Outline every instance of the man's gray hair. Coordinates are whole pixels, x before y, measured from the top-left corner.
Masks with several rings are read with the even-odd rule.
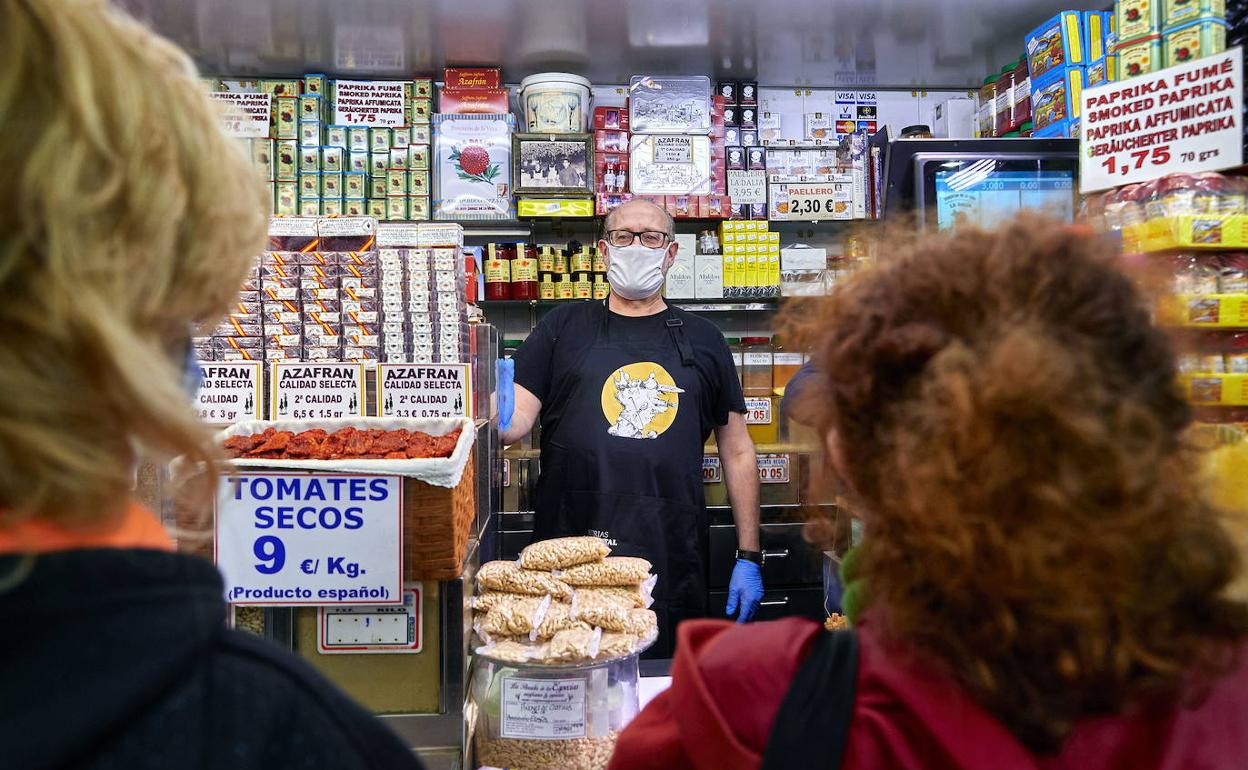
[[[610,231],[615,217],[618,212],[626,206],[637,204],[646,204],[652,207],[662,214],[666,223],[665,230],[669,237],[674,237],[674,219],[670,213],[663,207],[647,199],[636,198],[627,201],[607,214],[603,225],[604,233]]]

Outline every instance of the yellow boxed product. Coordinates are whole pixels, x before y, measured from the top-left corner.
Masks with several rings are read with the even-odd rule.
[[[1179,295],[1163,301],[1160,309],[1159,316],[1165,324],[1207,328],[1248,328],[1248,295],[1236,294],[1211,294],[1207,295]]]
[[[522,198],[517,201],[517,216],[522,217],[594,217],[594,202],[590,199],[557,198],[553,199],[530,199]]]
[[[1231,374],[1202,373],[1182,375],[1189,401],[1196,404],[1209,405],[1236,406],[1248,405],[1248,374]]]
[[[758,265],[758,256],[756,247],[748,245],[745,259],[746,261],[746,274],[743,284],[747,291],[747,295],[754,295],[759,284]]]
[[[401,197],[390,197],[386,199],[386,218],[389,220],[406,220],[409,214],[408,203],[408,199],[405,195]]]
[[[1248,247],[1248,215],[1201,215],[1197,214],[1153,219],[1137,224],[1129,225],[1123,229],[1123,248],[1129,252],[1150,252],[1174,249],[1219,249]]]
[[[341,198],[327,199],[321,201],[321,214],[324,216],[342,216],[344,212],[344,204]]]

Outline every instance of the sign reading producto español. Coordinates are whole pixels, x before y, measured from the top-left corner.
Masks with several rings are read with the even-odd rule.
[[[1242,49],[1237,48],[1148,74],[1084,90],[1082,96],[1080,143],[1080,190],[1085,193],[1152,180],[1176,172],[1190,173],[1221,170],[1242,164],[1243,93]]]
[[[272,365],[271,419],[317,420],[364,416],[364,369],[362,364],[340,363],[317,364],[292,362],[277,362]]]

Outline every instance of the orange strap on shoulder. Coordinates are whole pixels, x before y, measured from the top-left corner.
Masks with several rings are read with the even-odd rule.
[[[159,520],[153,513],[137,503],[131,502],[120,516],[106,522],[82,526],[65,525],[41,519],[27,519],[8,526],[0,526],[0,554],[29,553],[45,553],[68,550],[103,548],[163,550],[173,551],[176,547]]]

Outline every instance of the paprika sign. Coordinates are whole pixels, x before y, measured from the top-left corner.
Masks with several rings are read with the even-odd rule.
[[[404,90],[402,81],[358,81],[336,80],[334,94],[335,124],[342,125],[380,127],[398,127],[404,125]]]
[[[1085,90],[1082,99],[1080,151],[1081,192],[1086,193],[1155,179],[1176,172],[1190,173],[1221,170],[1242,164],[1242,49],[1238,48],[1146,75]]]
[[[222,126],[229,136],[244,138],[263,138],[269,135],[271,105],[271,95],[266,93],[232,92],[210,92],[208,96],[220,104],[222,112],[221,117]]]

